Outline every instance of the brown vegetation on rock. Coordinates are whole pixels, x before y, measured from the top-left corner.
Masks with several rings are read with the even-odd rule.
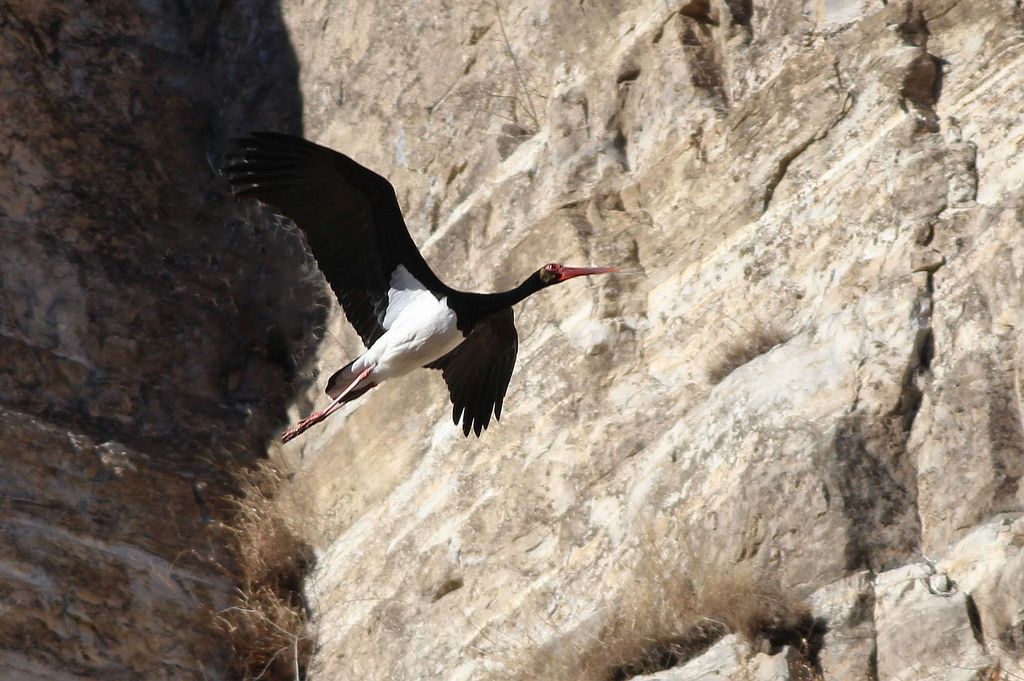
[[[281,468],[265,461],[239,474],[239,494],[233,500],[235,512],[230,524],[223,525],[224,533],[238,561],[236,578],[238,585],[235,604],[214,614],[215,625],[230,641],[237,672],[246,680],[283,681],[300,681],[303,677],[315,644],[302,591],[302,582],[313,561],[312,548],[300,538],[296,526],[298,519],[291,499],[280,494],[286,475]]]
[[[783,329],[772,324],[758,321],[752,329],[745,329],[726,339],[716,349],[712,355],[712,362],[706,371],[708,379],[712,385],[718,384],[739,367],[768,352],[774,348],[787,342],[792,336]]]
[[[723,566],[705,565],[683,552],[669,552],[647,539],[636,552],[625,587],[592,620],[542,643],[538,637],[528,637],[531,651],[509,655],[511,678],[559,681],[618,681],[675,667],[701,654],[725,635],[735,632],[755,651],[776,653],[786,644],[792,647],[790,667],[795,679],[819,678],[816,659],[823,627],[812,616],[809,606],[799,597],[783,588],[769,573],[746,564]]]

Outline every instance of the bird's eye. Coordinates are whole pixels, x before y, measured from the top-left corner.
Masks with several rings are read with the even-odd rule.
[[[546,284],[550,284],[558,282],[560,279],[560,266],[556,264],[546,264],[539,272],[541,280]]]

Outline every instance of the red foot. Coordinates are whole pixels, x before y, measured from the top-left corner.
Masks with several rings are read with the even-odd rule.
[[[282,443],[286,443],[298,436],[327,417],[324,410],[313,414],[306,418],[287,430],[282,436]]]
[[[309,416],[287,430],[282,436],[282,443],[286,443],[300,435],[314,425],[324,420],[340,408],[346,402],[346,398],[361,381],[370,375],[372,367],[368,367],[362,371],[348,387],[332,401],[328,407]],[[355,394],[353,398],[365,392],[365,389]]]

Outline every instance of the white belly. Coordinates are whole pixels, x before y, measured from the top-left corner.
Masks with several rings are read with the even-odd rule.
[[[443,299],[428,306],[409,307],[391,321],[390,327],[356,363],[361,366],[352,366],[355,373],[368,366],[373,366],[372,379],[375,384],[402,375],[436,360],[448,353],[465,339],[457,327],[455,314],[450,310]]]
[[[385,380],[399,376],[437,360],[458,346],[465,339],[457,327],[455,314],[447,305],[447,299],[439,300],[403,267],[399,266],[393,274],[388,296],[389,302],[382,325],[385,331],[365,353],[343,370],[338,382],[339,386],[344,387],[369,366],[372,372],[362,383],[379,384]]]

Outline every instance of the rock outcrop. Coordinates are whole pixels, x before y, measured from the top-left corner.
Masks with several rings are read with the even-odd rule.
[[[233,132],[263,127],[296,131],[349,154],[393,180],[413,234],[442,279],[465,290],[508,288],[545,262],[619,264],[623,274],[548,290],[519,307],[520,355],[501,420],[478,439],[460,436],[438,375],[424,371],[383,386],[273,455],[295,467],[285,495],[303,502],[299,528],[320,551],[304,587],[318,644],[308,678],[445,679],[523,678],[533,657],[583,645],[622,606],[643,613],[642,559],[652,542],[677,558],[678,579],[756,569],[808,604],[813,626],[783,635],[731,635],[665,658],[673,667],[650,678],[979,679],[1019,675],[1024,654],[1024,447],[1020,379],[1024,338],[1024,10],[1010,1],[704,0],[581,3],[286,2],[194,9],[122,3],[0,7],[1,107],[11,133],[1,142],[0,227],[4,234],[0,395],[7,438],[2,526],[15,550],[0,562],[5,607],[16,609],[0,629],[0,667],[30,678],[213,678],[229,667],[223,642],[192,622],[230,596],[231,580],[189,551],[206,540],[232,467],[248,462],[276,428],[322,402],[322,383],[361,349],[289,229],[227,203],[208,166]],[[314,363],[305,365],[309,330],[325,326]],[[299,387],[285,414],[288,381]]]
[[[211,612],[230,604],[233,561],[217,531],[235,468],[253,463],[270,429],[280,421],[301,340],[315,322],[315,289],[307,283],[299,240],[254,230],[219,188],[209,160],[236,125],[298,126],[297,65],[272,2],[190,9],[173,3],[91,2],[36,3],[0,2],[0,238],[0,419],[2,426],[0,493],[0,613],[0,679],[227,679],[231,647],[210,629]]]
[[[317,605],[320,645],[313,669],[323,677],[476,679],[509,675],[507,660],[562,641],[634,587],[624,566],[640,535],[684,545],[722,572],[749,563],[769,568],[831,623],[817,660],[828,678],[983,675],[1021,658],[1019,587],[1014,519],[1021,510],[1020,346],[1024,159],[1024,22],[1012,2],[715,2],[435,5],[380,2],[347,12],[328,1],[284,9],[300,64],[308,135],[350,153],[394,180],[415,234],[442,278],[465,288],[506,287],[547,261],[617,263],[629,271],[608,282],[560,287],[522,305],[520,354],[502,421],[479,439],[463,439],[449,422],[443,385],[427,372],[381,388],[287,452],[302,457],[297,484],[317,500],[321,559],[307,586]],[[313,402],[325,376],[359,349],[337,314],[310,391],[293,418]],[[946,568],[970,540],[974,584]]]

